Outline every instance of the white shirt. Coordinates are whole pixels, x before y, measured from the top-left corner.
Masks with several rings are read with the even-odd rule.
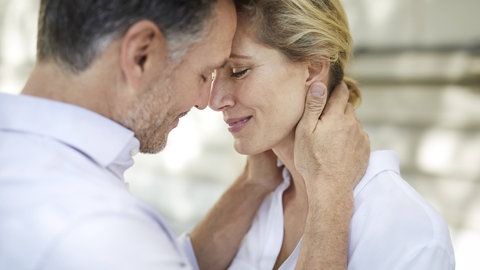
[[[100,115],[76,106],[28,96],[19,96],[0,94],[0,269],[28,270],[33,269],[64,270],[113,269],[117,270],[148,269],[190,269],[189,262],[195,264],[195,259],[192,255],[187,259],[163,220],[149,207],[132,196],[127,190],[123,181],[123,172],[133,164],[132,153],[138,151],[139,143],[131,131]],[[183,244],[191,249],[187,238]]]
[[[348,270],[440,270],[455,269],[455,263],[454,254],[447,225],[441,216],[408,184],[400,176],[398,159],[392,151],[378,151],[372,153],[366,173],[354,191],[354,206],[350,229],[350,236],[348,256]],[[244,239],[240,248],[229,269],[247,270],[252,269],[272,269],[275,263],[283,241],[283,214],[282,195],[290,184],[291,178],[289,172],[284,168],[284,182],[268,197],[264,200],[250,229]],[[294,251],[279,269],[283,270],[295,268],[301,246],[301,240]]]

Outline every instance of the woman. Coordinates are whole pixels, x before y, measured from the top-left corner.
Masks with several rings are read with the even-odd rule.
[[[304,239],[305,221],[309,210],[309,185],[304,182],[305,168],[297,168],[295,157],[295,130],[303,111],[308,87],[315,81],[323,81],[331,95],[332,89],[343,80],[349,87],[351,104],[356,105],[360,102],[360,92],[353,81],[344,77],[344,72],[351,50],[351,39],[345,14],[339,0],[249,0],[237,2],[238,22],[230,59],[226,65],[217,72],[210,100],[211,109],[223,112],[224,117],[234,138],[234,147],[240,154],[253,155],[272,149],[283,168],[283,183],[263,203],[235,258],[230,265],[231,269],[294,269],[303,243],[309,239]],[[454,257],[448,230],[443,218],[400,177],[398,169],[398,159],[391,151],[372,152],[369,165],[366,173],[354,190],[354,208],[351,223],[348,256],[348,269],[454,269]]]

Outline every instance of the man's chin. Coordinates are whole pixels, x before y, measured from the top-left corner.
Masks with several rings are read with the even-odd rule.
[[[166,146],[167,142],[168,134],[160,138],[148,140],[144,142],[140,141],[140,152],[146,154],[155,154],[161,152]]]
[[[147,154],[156,154],[164,150],[165,146],[165,145],[160,146],[162,147],[156,147],[154,148],[150,147],[140,148],[140,153]]]

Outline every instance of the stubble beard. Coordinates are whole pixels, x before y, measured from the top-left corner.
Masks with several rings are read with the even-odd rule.
[[[124,118],[123,124],[134,132],[136,137],[140,143],[140,153],[157,153],[163,150],[166,145],[170,128],[169,126],[171,117],[168,111],[171,100],[171,90],[169,76],[162,76],[152,88],[140,96]]]

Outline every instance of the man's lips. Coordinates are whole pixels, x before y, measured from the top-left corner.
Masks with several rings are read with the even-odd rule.
[[[233,133],[240,131],[248,122],[252,117],[253,116],[249,116],[247,117],[237,118],[233,118],[225,120],[225,121],[229,126],[229,131]]]
[[[173,128],[176,128],[180,120],[180,118],[181,118],[187,115],[188,114],[188,110],[187,112],[184,112],[178,115],[177,119],[176,117],[172,124]]]
[[[185,116],[190,112],[188,111],[182,113],[178,116],[178,120],[179,119]]]

